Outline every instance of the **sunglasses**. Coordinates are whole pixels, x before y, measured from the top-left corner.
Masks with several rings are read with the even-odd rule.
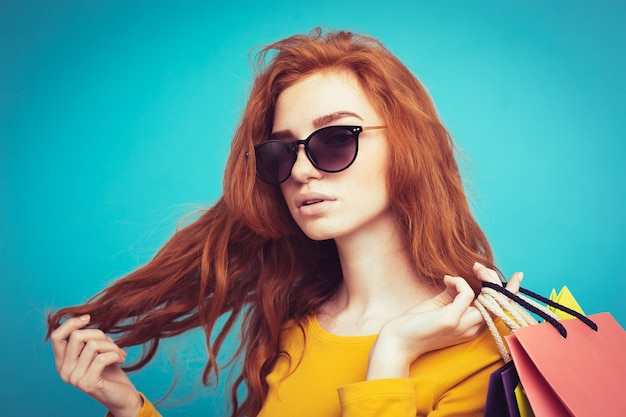
[[[358,148],[358,135],[365,130],[383,129],[387,126],[327,126],[315,131],[305,139],[288,142],[277,140],[268,140],[255,145],[256,175],[262,181],[271,185],[279,185],[290,177],[292,169],[296,161],[299,144],[304,146],[306,155],[310,162],[318,169],[325,172],[334,173],[347,169],[356,159]]]

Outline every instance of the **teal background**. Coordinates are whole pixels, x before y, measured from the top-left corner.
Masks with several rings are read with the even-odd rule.
[[[212,2],[194,1],[65,1],[1,0],[0,9],[0,352],[3,363],[0,379],[0,414],[10,416],[103,416],[103,408],[57,378],[49,344],[44,343],[44,314],[50,309],[81,302],[119,276],[146,262],[171,234],[182,215],[213,202],[220,194],[221,176],[231,136],[243,106],[250,81],[248,54],[253,47],[320,25],[349,29],[377,36],[409,66],[431,91],[442,117],[465,154],[467,182],[474,210],[492,243],[500,266],[507,275],[517,270],[525,271],[525,286],[545,294],[567,283],[588,313],[609,311],[626,326],[624,251],[626,240],[625,114],[626,102],[626,6],[620,1],[541,0],[513,1],[248,1]],[[183,403],[163,410],[166,415],[223,415],[224,391],[198,388],[197,375],[203,360],[201,343],[196,333],[167,347],[153,365],[133,377],[138,387],[154,400],[166,394],[174,374],[169,356],[176,355],[176,366],[182,375],[172,398]]]

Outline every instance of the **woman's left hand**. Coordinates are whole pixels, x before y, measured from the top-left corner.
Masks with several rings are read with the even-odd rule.
[[[465,279],[460,277],[445,276],[444,279],[445,289],[435,297],[408,310],[403,314],[391,320],[384,325],[371,351],[367,379],[375,379],[408,376],[410,364],[421,355],[427,352],[465,342],[477,336],[484,326],[484,321],[480,313],[473,305],[475,294]],[[501,283],[498,273],[480,264],[475,264],[473,269],[478,280]],[[522,277],[522,273],[515,273],[510,279],[506,288],[514,293],[518,292]]]
[[[503,285],[497,272],[477,262],[473,266],[473,270],[475,275],[480,281],[491,282],[496,284]],[[509,279],[506,284],[506,289],[515,294],[518,292],[523,278],[523,272],[515,272]]]

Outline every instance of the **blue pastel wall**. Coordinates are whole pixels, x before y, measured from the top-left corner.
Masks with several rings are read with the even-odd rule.
[[[379,37],[421,78],[433,95],[442,116],[466,157],[468,188],[476,214],[494,246],[499,265],[507,273],[524,270],[526,286],[544,293],[567,282],[587,312],[609,311],[626,326],[624,250],[626,246],[626,112],[626,7],[619,1],[384,1],[230,1],[217,7],[206,1],[59,1],[3,0],[0,5],[0,357],[3,361],[0,383],[0,414],[10,416],[101,416],[104,409],[57,378],[49,345],[44,343],[44,313],[49,309],[79,303],[117,277],[146,262],[173,231],[180,217],[219,198],[222,171],[230,138],[244,104],[250,79],[248,53],[251,48],[318,25],[351,29]],[[179,343],[177,368],[186,369],[173,399],[190,398],[180,406],[163,409],[166,415],[222,415],[225,392],[197,389],[197,371],[202,361],[200,341],[193,337]],[[133,377],[140,388],[153,399],[165,394],[171,381],[172,369],[166,354],[147,370]]]

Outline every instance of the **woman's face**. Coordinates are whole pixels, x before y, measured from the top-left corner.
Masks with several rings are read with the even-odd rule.
[[[339,245],[344,240],[369,235],[377,237],[395,227],[395,220],[391,213],[387,186],[388,154],[388,144],[384,129],[364,130],[359,136],[358,153],[353,164],[343,171],[335,173],[324,172],[316,168],[306,156],[303,145],[299,146],[297,159],[288,179],[281,184],[282,193],[293,218],[306,235],[315,240],[335,239]],[[322,127],[335,125],[378,126],[384,124],[354,76],[348,72],[322,71],[308,75],[286,89],[278,96],[273,124],[273,134],[287,141],[306,138],[314,131]]]

